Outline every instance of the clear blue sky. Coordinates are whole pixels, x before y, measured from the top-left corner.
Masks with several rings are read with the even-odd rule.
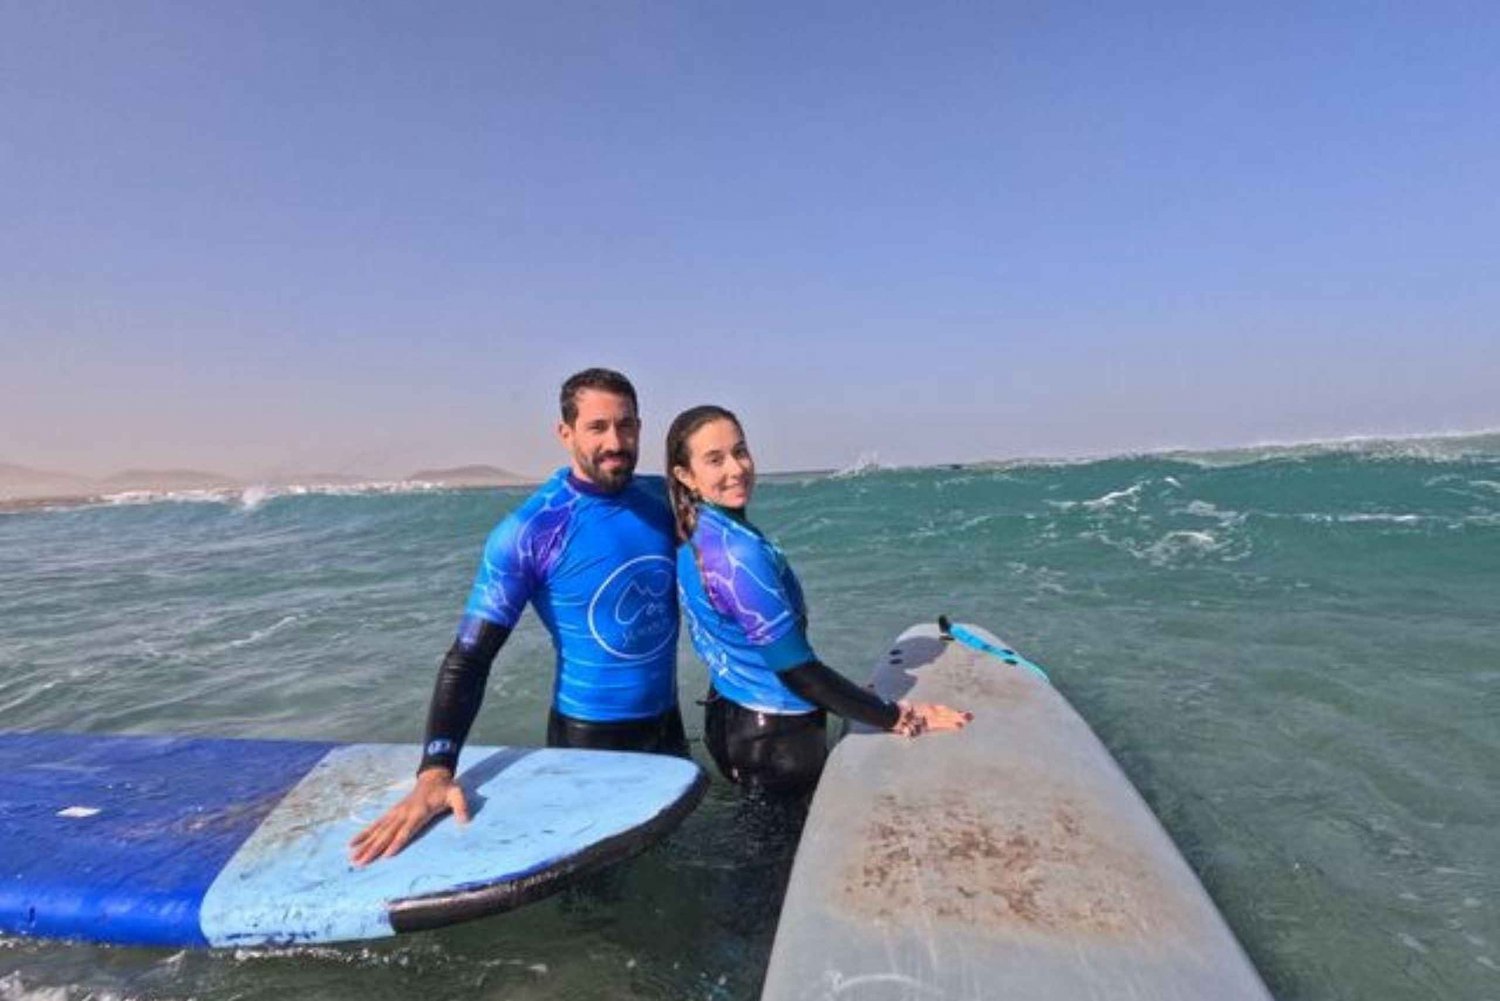
[[[725,3],[29,3],[0,4],[0,460],[93,473],[138,465],[399,472],[423,465],[482,461],[533,472],[553,466],[556,383],[588,363],[623,368],[642,391],[650,466],[672,413],[700,401],[739,408],[763,466],[838,467],[871,450],[892,464],[1500,427],[1500,4]]]

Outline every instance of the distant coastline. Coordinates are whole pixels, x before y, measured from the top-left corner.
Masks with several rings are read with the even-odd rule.
[[[343,473],[287,474],[258,479],[243,479],[206,471],[186,469],[134,469],[94,478],[0,462],[0,513],[170,501],[229,502],[252,508],[273,497],[312,494],[368,494],[522,487],[538,485],[545,478],[480,464],[418,470],[404,477],[377,477]],[[1058,457],[1036,456],[939,463],[923,466],[885,465],[871,452],[845,468],[764,471],[759,475],[768,482],[852,478],[907,469],[943,468],[953,470],[996,471],[1157,458],[1208,466],[1237,466],[1269,461],[1290,461],[1332,454],[1377,459],[1414,459],[1442,462],[1500,455],[1500,429],[1468,432],[1443,432],[1402,436],[1359,436],[1196,449],[1165,447],[1105,454]]]
[[[240,499],[252,504],[274,495],[320,493],[382,493],[445,489],[473,489],[524,486],[539,483],[541,478],[493,466],[475,465],[422,470],[397,478],[338,473],[292,474],[253,480],[200,470],[170,469],[132,469],[97,478],[0,462],[0,512],[63,508],[105,504],[119,504],[169,499],[217,501]]]

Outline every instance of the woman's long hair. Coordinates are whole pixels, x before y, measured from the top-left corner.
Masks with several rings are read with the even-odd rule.
[[[670,504],[673,513],[678,543],[690,541],[696,527],[698,497],[677,479],[674,471],[679,468],[686,470],[690,468],[688,441],[700,428],[716,420],[729,420],[743,436],[743,428],[735,414],[727,409],[716,405],[700,405],[681,412],[674,418],[667,433],[665,468]]]

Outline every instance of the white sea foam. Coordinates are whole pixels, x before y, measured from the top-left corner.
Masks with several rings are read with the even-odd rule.
[[[1145,549],[1144,554],[1154,562],[1167,562],[1184,553],[1206,554],[1222,549],[1224,544],[1211,533],[1204,531],[1179,530],[1169,532]]]
[[[938,492],[976,482],[992,482],[1012,479],[1002,472],[988,471],[981,475],[977,475],[971,472],[956,472],[949,476],[933,479],[932,484],[933,489]]]
[[[1211,502],[1199,500],[1193,500],[1182,508],[1174,509],[1173,513],[1189,515],[1199,517],[1215,519],[1225,526],[1235,525],[1245,522],[1247,515],[1243,512],[1232,510],[1221,509]]]
[[[841,479],[855,477],[881,471],[885,469],[879,462],[878,451],[866,451],[861,453],[853,463],[830,474],[831,479]]]
[[[262,485],[254,485],[244,489],[239,498],[239,506],[246,511],[252,511],[260,507],[273,496],[272,488]]]
[[[303,944],[236,949],[232,954],[234,962],[248,965],[292,959],[306,959],[356,967],[406,967],[450,964],[454,961],[454,955],[438,943],[423,944],[409,939],[397,948],[344,945]],[[523,969],[542,976],[549,972],[547,964],[527,957],[502,956],[465,956],[462,963],[473,969]]]
[[[1437,518],[1433,516],[1405,513],[1336,513],[1304,512],[1292,516],[1297,520],[1309,523],[1326,524],[1361,524],[1365,523],[1410,525],[1436,521],[1445,522],[1461,521],[1466,519]]]
[[[164,503],[217,503],[235,506],[248,511],[257,509],[272,499],[284,496],[356,496],[376,494],[408,494],[460,489],[439,483],[416,480],[396,480],[392,481],[373,481],[347,484],[291,483],[272,486],[261,484],[243,488],[239,487],[169,491],[135,490],[104,495],[78,506],[127,506]]]
[[[1414,524],[1433,519],[1429,517],[1415,514],[1357,513],[1352,513],[1338,516],[1337,520],[1342,523],[1375,523]]]
[[[908,538],[915,539],[939,538],[957,534],[961,535],[997,519],[1004,518],[1004,514],[991,512],[973,516],[956,523],[942,521],[928,520],[909,534]]]
[[[327,962],[352,966],[387,967],[405,967],[411,965],[414,958],[443,960],[446,953],[439,947],[420,947],[408,944],[394,951],[367,947],[359,947],[302,944],[296,945],[235,949],[233,959],[239,963],[249,964],[293,958],[314,959]],[[495,962],[479,960],[477,965],[492,966]]]
[[[1500,429],[1476,432],[1438,432],[1399,436],[1356,435],[1342,438],[1261,442],[1242,446],[1203,449],[1164,446],[1114,453],[1102,453],[1071,457],[1020,457],[975,463],[970,468],[1011,470],[1060,468],[1132,460],[1168,460],[1208,468],[1234,467],[1274,461],[1297,461],[1331,455],[1344,455],[1375,460],[1411,459],[1436,463],[1455,462],[1500,458]]]
[[[279,631],[285,627],[298,621],[299,617],[295,615],[287,615],[272,625],[263,629],[253,631],[249,636],[236,640],[231,641],[227,644],[227,648],[238,648],[255,644]]]
[[[1143,481],[1135,484],[1130,487],[1110,492],[1094,499],[1081,502],[1082,506],[1087,509],[1096,511],[1108,509],[1123,501],[1129,507],[1133,508],[1138,504],[1141,492],[1150,481]]]
[[[29,986],[22,978],[19,971],[0,977],[0,1001],[128,1001],[129,996],[110,991],[103,991],[69,986],[51,987]]]
[[[1127,538],[1119,538],[1102,531],[1086,531],[1078,534],[1077,538],[1095,541],[1123,552],[1136,559],[1161,567],[1167,567],[1189,561],[1195,561],[1217,554],[1223,560],[1232,562],[1244,559],[1249,553],[1249,547],[1243,543],[1234,548],[1232,538],[1221,538],[1208,531],[1175,530],[1157,538],[1147,544]]]
[[[195,489],[178,491],[133,490],[103,495],[100,499],[102,503],[112,506],[127,506],[167,502],[176,503],[223,503],[238,492],[228,489]]]
[[[1500,481],[1481,478],[1475,479],[1452,473],[1447,473],[1425,479],[1422,485],[1428,488],[1436,488],[1445,493],[1462,497],[1488,504],[1493,503],[1500,491]]]
[[[0,513],[55,512],[104,507],[129,507],[159,504],[223,504],[250,512],[279,496],[305,496],[309,495],[354,496],[377,494],[405,494],[472,489],[467,487],[417,480],[391,480],[344,484],[292,483],[273,486],[263,485],[175,490],[128,490],[63,500],[36,506],[0,507]]]

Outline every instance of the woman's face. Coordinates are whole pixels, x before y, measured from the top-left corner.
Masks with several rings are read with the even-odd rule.
[[[671,472],[684,485],[703,499],[726,508],[741,509],[748,505],[754,486],[754,462],[740,428],[732,421],[720,418],[705,424],[687,438],[688,467],[676,466]]]

